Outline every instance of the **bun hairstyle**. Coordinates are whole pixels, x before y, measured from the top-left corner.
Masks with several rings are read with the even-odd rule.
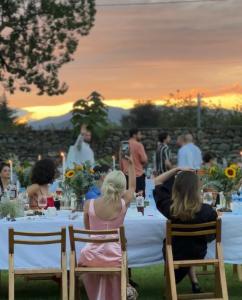
[[[122,171],[111,171],[105,178],[102,187],[102,194],[105,201],[110,202],[119,202],[122,195],[126,189],[126,178]]]

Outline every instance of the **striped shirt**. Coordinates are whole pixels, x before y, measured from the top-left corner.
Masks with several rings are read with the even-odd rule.
[[[156,154],[156,170],[158,174],[161,174],[169,170],[167,168],[165,163],[168,159],[170,162],[171,158],[171,153],[169,148],[167,144],[160,144],[157,149]]]

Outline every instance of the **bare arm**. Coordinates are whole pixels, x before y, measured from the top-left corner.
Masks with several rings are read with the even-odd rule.
[[[127,206],[133,198],[136,188],[136,177],[134,165],[133,161],[131,157],[127,157],[127,158],[129,162],[128,174],[129,180],[129,189],[125,192],[124,197],[124,199],[126,203]]]
[[[89,216],[88,214],[90,201],[87,200],[86,202],[85,200],[84,209],[83,217],[85,229],[89,229],[88,230],[90,229]]]
[[[160,185],[166,181],[171,177],[175,175],[176,174],[182,169],[179,168],[176,168],[172,169],[160,175],[154,179],[155,186]]]

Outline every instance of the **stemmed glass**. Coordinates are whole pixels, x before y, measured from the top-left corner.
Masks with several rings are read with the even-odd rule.
[[[41,208],[42,215],[44,215],[44,209],[47,205],[47,197],[43,195],[41,195],[38,199],[38,204],[39,208]]]

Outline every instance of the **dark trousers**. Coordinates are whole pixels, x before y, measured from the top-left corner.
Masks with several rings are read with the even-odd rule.
[[[143,191],[143,195],[145,198],[145,186],[146,188],[145,180],[146,178],[144,173],[142,176],[138,177],[136,177],[136,193],[141,192],[139,191]],[[128,176],[126,176],[127,182],[127,190],[129,187],[129,180]]]

